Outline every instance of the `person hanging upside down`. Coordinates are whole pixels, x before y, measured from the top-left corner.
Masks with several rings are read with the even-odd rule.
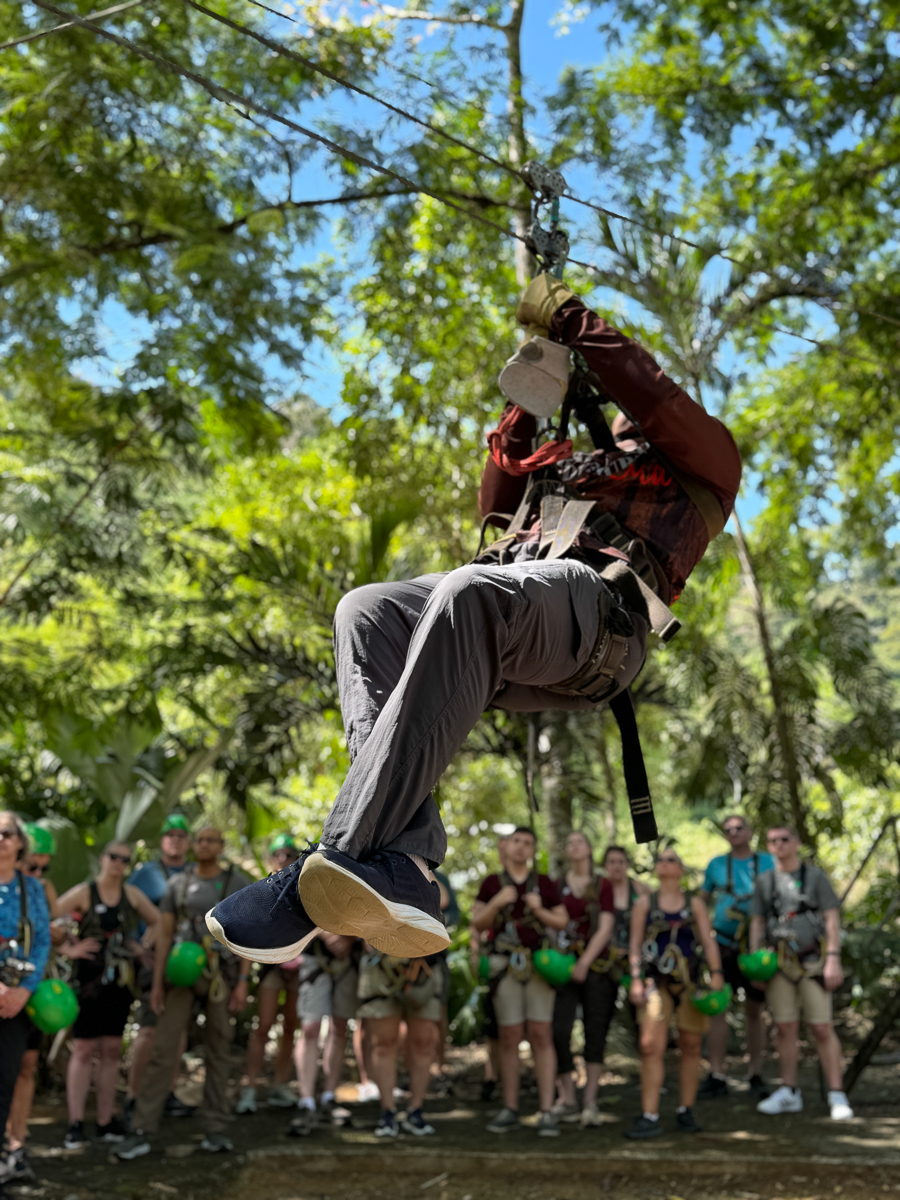
[[[297,955],[319,927],[333,933],[361,936],[381,952],[400,957],[428,956],[449,944],[431,871],[444,859],[447,838],[431,790],[483,712],[491,706],[521,713],[558,708],[589,711],[618,702],[643,666],[648,631],[677,625],[668,610],[732,510],[742,474],[739,452],[728,430],[664,373],[648,352],[592,311],[559,281],[544,273],[533,281],[517,306],[518,323],[578,352],[607,396],[620,410],[593,453],[575,452],[563,437],[532,450],[537,420],[511,404],[493,433],[479,496],[482,515],[507,533],[474,562],[447,573],[363,586],[343,597],[336,610],[334,632],[336,671],[351,766],[317,843],[288,868],[216,905],[206,919],[213,935],[243,958],[279,962]],[[642,815],[652,821],[649,797],[644,794]]]

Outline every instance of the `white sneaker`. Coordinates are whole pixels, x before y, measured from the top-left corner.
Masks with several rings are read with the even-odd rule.
[[[802,1093],[798,1090],[794,1090],[783,1084],[767,1098],[761,1101],[757,1106],[757,1112],[768,1115],[777,1115],[785,1113],[797,1113],[803,1110]]]
[[[242,1089],[240,1096],[236,1105],[235,1111],[238,1115],[257,1113],[256,1090],[254,1087],[247,1086]]]
[[[841,1091],[830,1091],[828,1097],[831,1119],[835,1121],[844,1121],[852,1119],[854,1115],[853,1111],[849,1104],[846,1094]]]
[[[380,1099],[380,1093],[377,1086],[374,1082],[370,1081],[364,1084],[359,1084],[357,1092],[357,1103],[365,1103],[375,1101]]]

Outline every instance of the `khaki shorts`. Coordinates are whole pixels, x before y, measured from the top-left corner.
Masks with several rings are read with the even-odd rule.
[[[799,1021],[801,1008],[807,1024],[832,1024],[832,994],[823,987],[820,979],[805,976],[796,981],[792,980],[779,970],[767,985],[767,999],[773,1020],[777,1023],[790,1023]]]
[[[348,1020],[354,1017],[357,1005],[358,972],[354,964],[348,959],[344,968],[340,973],[333,975],[323,971],[314,975],[314,977],[300,984],[297,1001],[297,1013],[301,1022],[317,1022],[329,1016],[339,1020]]]
[[[266,967],[260,978],[257,991],[270,990],[285,990],[289,993],[296,994],[300,986],[299,977],[299,970],[295,968],[286,970],[276,965]]]
[[[637,1009],[638,1024],[657,1023],[669,1024],[674,1015],[677,1029],[681,1031],[702,1034],[709,1029],[709,1017],[698,1010],[691,1002],[688,990],[683,989],[673,994],[665,983],[661,985],[649,980],[646,992],[646,1004]]]
[[[421,970],[414,983],[390,996],[375,996],[360,1004],[356,1014],[360,1018],[377,1019],[398,1016],[407,1021],[416,1019],[438,1022],[443,1020],[445,999],[449,977],[445,962],[439,961],[429,965],[428,971]]]
[[[497,1023],[500,1027],[523,1024],[527,1021],[551,1023],[553,1019],[556,990],[534,971],[526,982],[518,981],[508,970],[501,978],[494,992],[493,997]]]

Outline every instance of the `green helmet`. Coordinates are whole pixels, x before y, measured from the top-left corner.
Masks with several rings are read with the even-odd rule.
[[[532,962],[537,972],[549,983],[553,986],[564,986],[570,979],[577,960],[575,954],[563,954],[552,948],[545,948],[535,952],[532,957]]]
[[[288,849],[297,854],[297,847],[293,837],[290,833],[282,832],[274,837],[269,846],[269,853],[273,854],[282,849]]]
[[[174,945],[169,954],[166,966],[166,978],[174,987],[190,987],[197,981],[207,964],[207,954],[202,945],[191,941],[183,941]]]
[[[78,1001],[72,988],[65,982],[54,979],[45,979],[38,986],[26,1006],[26,1013],[36,1027],[44,1033],[53,1034],[67,1028],[74,1023],[79,1011]]]
[[[767,981],[778,971],[778,957],[775,951],[768,949],[760,949],[752,953],[740,954],[737,960],[739,969],[748,980]]]
[[[55,855],[57,848],[55,838],[50,831],[36,823],[28,822],[23,827],[29,842],[29,851],[33,854],[40,854]]]
[[[695,1008],[702,1013],[709,1016],[714,1016],[725,1012],[731,1003],[733,992],[731,985],[727,983],[720,989],[715,990],[707,989],[699,989],[692,994],[691,1000]]]
[[[186,817],[181,813],[175,812],[166,817],[162,825],[160,833],[162,835],[173,830],[182,830],[190,834],[190,825]]]

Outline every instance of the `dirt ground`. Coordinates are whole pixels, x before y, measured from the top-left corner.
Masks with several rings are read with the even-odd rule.
[[[212,1156],[200,1150],[203,1127],[199,1112],[189,1120],[165,1120],[151,1155],[124,1165],[113,1160],[106,1145],[68,1152],[61,1148],[67,1118],[62,1097],[46,1097],[36,1106],[30,1132],[30,1155],[41,1182],[9,1193],[25,1200],[162,1200],[173,1196],[185,1200],[414,1200],[594,1200],[599,1197],[640,1200],[866,1200],[900,1191],[900,1075],[896,1064],[868,1068],[852,1099],[857,1117],[840,1126],[829,1121],[814,1067],[807,1067],[802,1081],[806,1106],[804,1114],[775,1119],[758,1115],[736,1068],[731,1095],[724,1101],[701,1103],[696,1111],[705,1131],[695,1136],[674,1133],[677,1061],[671,1056],[661,1118],[671,1133],[650,1143],[626,1142],[621,1133],[637,1112],[636,1062],[623,1055],[601,1091],[602,1127],[586,1131],[564,1124],[560,1138],[538,1140],[529,1126],[501,1137],[485,1132],[484,1126],[500,1105],[479,1100],[481,1069],[462,1051],[449,1061],[450,1092],[431,1097],[426,1108],[437,1135],[423,1140],[406,1135],[388,1145],[373,1138],[378,1106],[353,1104],[355,1087],[338,1093],[352,1108],[352,1124],[346,1128],[320,1127],[312,1136],[298,1141],[285,1136],[292,1113],[261,1107],[256,1115],[235,1118],[228,1132],[236,1146],[233,1154]],[[200,1100],[201,1066],[179,1091],[185,1100]],[[535,1110],[534,1097],[524,1096],[523,1115]]]

